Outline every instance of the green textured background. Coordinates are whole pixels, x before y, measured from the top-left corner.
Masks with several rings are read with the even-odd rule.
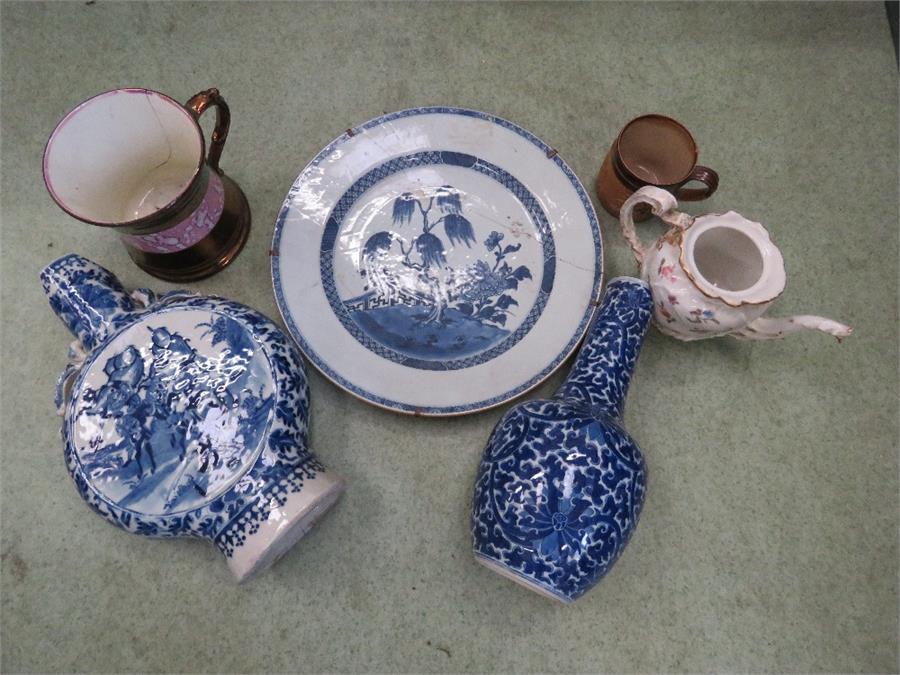
[[[2,671],[785,671],[892,671],[898,669],[898,78],[883,3],[767,4],[118,4],[2,2],[2,636]],[[63,463],[51,395],[70,337],[48,308],[36,276],[44,263],[73,250],[119,273],[126,285],[168,288],[133,266],[115,235],[69,219],[47,196],[40,175],[42,144],[58,119],[77,102],[101,90],[129,84],[159,89],[181,100],[208,86],[220,87],[234,114],[222,167],[242,184],[253,209],[254,227],[248,246],[232,268],[192,288],[232,297],[275,317],[267,255],[276,211],[295,176],[317,151],[345,128],[387,111],[426,104],[452,104],[486,110],[514,121],[551,143],[589,185],[617,128],[636,114],[657,111],[682,119],[700,140],[702,162],[720,170],[721,190],[691,213],[731,208],[769,225],[785,256],[790,281],[775,313],[821,313],[854,324],[858,333],[842,344],[816,333],[758,345],[723,339],[684,345],[651,332],[633,383],[626,423],[646,451],[652,479],[640,526],[619,564],[597,588],[572,607],[559,607],[475,565],[467,531],[472,483],[481,449],[501,410],[443,422],[405,418],[364,405],[312,372],[314,450],[349,482],[348,492],[333,512],[269,573],[247,586],[235,586],[219,553],[203,542],[148,540],[121,532],[90,513],[74,490]],[[634,272],[629,252],[613,220],[602,212],[607,277]],[[559,374],[534,395],[553,391]]]

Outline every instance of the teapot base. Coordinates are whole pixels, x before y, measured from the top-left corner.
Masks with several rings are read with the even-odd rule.
[[[231,571],[239,583],[248,581],[267,570],[295,545],[336,502],[345,490],[344,481],[327,470],[305,485],[301,491],[290,495],[284,505],[272,511],[267,521],[261,523],[258,530],[247,538],[243,545],[235,549],[227,561]]]
[[[567,605],[572,603],[574,600],[558,594],[553,590],[525,576],[514,570],[507,567],[495,560],[477,552],[474,554],[477,562],[492,571],[538,594],[544,597]]]

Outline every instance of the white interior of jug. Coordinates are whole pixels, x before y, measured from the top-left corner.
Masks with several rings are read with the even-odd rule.
[[[48,189],[56,202],[76,218],[100,224],[126,223],[152,214],[166,207],[186,190],[202,165],[203,141],[199,126],[185,108],[165,95],[144,89],[121,89],[104,93],[86,101],[73,110],[59,123],[48,141],[44,157],[44,174]]]

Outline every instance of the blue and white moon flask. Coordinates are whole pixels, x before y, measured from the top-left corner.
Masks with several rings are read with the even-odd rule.
[[[640,449],[622,426],[624,400],[653,309],[649,285],[636,279],[622,277],[610,281],[601,307],[566,381],[552,399],[530,401],[512,408],[496,426],[484,452],[475,483],[472,520],[473,545],[476,559],[487,567],[547,597],[567,603],[573,602],[598,582],[618,559],[637,525],[646,490],[646,466]]]
[[[64,417],[62,432],[66,464],[82,497],[97,513],[124,530],[155,537],[193,536],[208,539],[222,551],[234,576],[241,582],[265,570],[307,532],[343,493],[343,481],[325,468],[310,451],[307,442],[309,390],[302,360],[293,344],[274,323],[256,311],[226,299],[176,291],[159,296],[144,290],[129,294],[109,271],[78,255],[66,255],[47,266],[40,275],[51,306],[76,338],[70,349],[70,361],[57,387],[57,405]]]

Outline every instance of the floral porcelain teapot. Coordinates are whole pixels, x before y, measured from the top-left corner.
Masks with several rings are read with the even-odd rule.
[[[671,193],[657,187],[644,187],[633,194],[623,205],[620,215],[623,231],[641,268],[641,277],[650,284],[654,300],[654,318],[659,329],[669,336],[688,341],[728,334],[741,339],[775,339],[809,329],[822,331],[841,339],[852,334],[852,328],[824,317],[805,315],[782,318],[768,318],[763,316],[769,305],[785,290],[786,276],[782,255],[763,226],[732,211],[693,217],[675,210],[677,202]],[[671,227],[652,247],[644,247],[635,233],[633,211],[638,204],[648,204],[654,214]]]
[[[111,272],[75,254],[52,262],[40,275],[52,308],[77,338],[70,349],[70,362],[57,385],[57,405],[64,418],[62,432],[67,466],[83,499],[109,522],[129,531],[157,537],[190,536],[208,539],[222,551],[234,576],[241,582],[264,570],[301,538],[343,492],[343,481],[324,468],[307,447],[309,392],[303,364],[293,345],[274,323],[250,308],[228,300],[176,291],[157,297],[143,289],[129,295]]]
[[[619,278],[609,281],[602,306],[565,382],[552,399],[526,402],[513,408],[497,423],[484,452],[475,483],[472,522],[473,545],[476,559],[488,568],[547,597],[570,604],[600,580],[615,563],[633,533],[645,499],[646,469],[640,448],[621,426],[624,401],[635,364],[651,318],[652,300],[648,285],[637,279]]]

